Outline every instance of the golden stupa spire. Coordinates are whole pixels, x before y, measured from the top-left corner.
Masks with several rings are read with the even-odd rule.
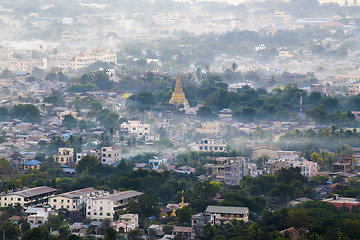
[[[172,212],[170,216],[172,217],[176,217],[176,215],[175,208],[173,206]]]
[[[184,191],[182,191],[182,202],[180,208],[181,209],[185,207],[184,200]]]
[[[178,73],[177,81],[176,82],[175,89],[172,95],[172,97],[169,102],[171,104],[178,105],[183,104],[184,106],[188,105],[188,103],[185,97],[185,95],[183,91],[180,77],[180,73]]]

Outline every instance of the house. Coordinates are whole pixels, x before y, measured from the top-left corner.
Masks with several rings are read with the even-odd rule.
[[[28,208],[28,207],[40,205],[47,204],[48,202],[49,197],[53,196],[57,191],[57,189],[45,186],[40,186],[42,187],[39,187],[24,189],[20,191],[16,191],[12,190],[7,193],[0,195],[0,207],[13,206],[17,205],[15,204],[19,204],[24,208]]]
[[[125,133],[129,135],[135,135],[135,136],[140,138],[150,133],[150,124],[141,124],[141,121],[129,121],[121,124],[120,128],[120,132]]]
[[[241,220],[245,221],[245,222],[249,221],[249,209],[246,207],[242,207],[222,206],[213,206],[209,205],[205,211],[206,213],[210,213],[211,214],[211,218],[210,223],[212,225],[223,223],[232,219]]]
[[[174,226],[173,230],[172,231],[172,235],[177,236],[175,235],[179,235],[180,237],[180,239],[186,239],[193,238],[195,236],[195,232],[193,228],[194,227],[184,227]]]
[[[351,86],[353,87],[349,87],[348,92],[349,96],[358,96],[358,95],[360,92],[360,83],[356,83]]]
[[[203,228],[209,223],[210,223],[211,217],[211,213],[209,213],[203,212],[205,213],[201,213],[194,215],[192,215],[191,221],[191,225],[194,229],[194,230],[197,235],[201,233]]]
[[[55,162],[57,162],[62,165],[66,165],[70,163],[74,163],[74,149],[72,148],[59,148],[58,151],[58,153],[53,156]]]
[[[301,197],[303,198],[298,198],[291,201],[289,203],[291,206],[296,207],[298,205],[308,201],[310,201],[312,200],[306,197]]]
[[[29,161],[23,164],[23,166],[24,170],[33,169],[40,169],[41,162],[36,160],[32,160],[30,161]]]
[[[121,149],[117,147],[113,146],[111,147],[102,147],[101,150],[100,157],[101,155],[100,160],[102,164],[111,165],[121,160]]]
[[[224,141],[225,140],[219,139],[209,138],[205,138],[199,143],[198,143],[195,145],[193,150],[195,151],[204,152],[225,152],[226,150],[226,145]]]
[[[145,142],[148,144],[155,141],[159,141],[160,139],[160,135],[155,133],[151,133],[146,135],[145,136]]]
[[[333,172],[340,172],[349,173],[353,172],[354,169],[353,168],[354,164],[353,157],[352,155],[341,155],[338,157],[338,161],[334,164],[333,163],[332,168]]]
[[[167,159],[160,159],[157,157],[155,155],[153,159],[149,159],[149,164],[152,169],[158,169],[160,165],[167,164]]]
[[[219,117],[225,119],[231,119],[232,117],[232,113],[231,109],[227,109],[225,108],[219,111]]]
[[[279,57],[284,58],[289,58],[293,57],[293,53],[292,55],[289,50],[282,48],[284,49],[280,49],[279,52]]]
[[[122,214],[124,215],[120,215],[118,220],[110,223],[110,226],[114,228],[120,233],[125,233],[130,231],[133,230],[138,227],[138,214]]]
[[[101,220],[105,218],[113,219],[114,215],[117,210],[120,210],[125,208],[129,200],[135,199],[143,193],[131,190],[130,191],[116,192],[112,193],[104,192],[104,194],[87,199],[86,208],[86,217],[92,219],[97,220]]]
[[[338,208],[344,208],[348,210],[350,213],[352,210],[352,208],[358,208],[360,205],[360,198],[352,198],[340,197],[336,194],[331,198],[327,199],[323,200],[323,201],[333,205],[337,207]]]
[[[33,229],[33,227],[38,227],[48,222],[48,218],[50,215],[51,214],[55,214],[55,212],[47,208],[37,208],[29,207],[25,212],[27,215],[28,213],[27,221]]]
[[[51,207],[57,210],[60,209],[66,209],[70,211],[78,211],[84,208],[85,207],[86,199],[96,194],[99,190],[97,190],[93,188],[83,188],[85,189],[81,189],[53,196],[49,198],[49,203]]]
[[[219,132],[219,124],[216,122],[207,122],[205,123],[201,123],[201,128],[196,128],[195,131],[197,133],[211,135],[217,135]]]

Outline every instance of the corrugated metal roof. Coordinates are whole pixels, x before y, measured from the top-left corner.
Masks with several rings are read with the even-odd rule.
[[[241,207],[223,206],[208,206],[205,212],[215,213],[232,214],[245,214],[249,209],[246,207]]]
[[[24,190],[10,193],[6,194],[7,196],[14,195],[18,195],[24,197],[32,197],[38,195],[49,193],[57,191],[57,189],[45,186],[40,186],[42,187],[37,187]]]

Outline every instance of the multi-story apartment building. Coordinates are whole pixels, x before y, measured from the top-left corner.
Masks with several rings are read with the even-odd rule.
[[[60,209],[66,209],[70,211],[77,211],[84,208],[87,198],[91,197],[95,195],[100,191],[93,188],[83,188],[85,189],[81,189],[65,193],[59,195],[51,196],[49,199],[49,203],[51,207],[57,210]]]
[[[273,174],[282,168],[289,168],[293,167],[294,168],[299,167],[301,170],[301,174],[309,178],[311,178],[316,175],[318,170],[318,166],[317,163],[300,158],[299,159],[297,155],[290,156],[290,155],[285,158],[282,158],[274,160],[270,160],[270,172]]]
[[[205,123],[201,123],[201,128],[196,128],[195,130],[196,132],[201,134],[216,135],[219,133],[219,124],[216,122],[207,122]]]
[[[360,83],[355,83],[357,84],[353,84],[352,87],[349,87],[349,96],[358,96],[358,95],[360,92]]]
[[[193,151],[206,152],[225,152],[226,150],[226,145],[224,141],[225,140],[220,139],[208,138],[203,138],[201,142],[196,144],[193,149],[195,150]]]
[[[74,149],[72,148],[59,148],[58,153],[54,155],[53,156],[55,162],[59,162],[58,163],[63,165],[70,164],[74,163]]]
[[[121,149],[113,146],[111,147],[103,147],[101,148],[100,159],[102,164],[105,164],[110,165],[121,160],[120,155],[121,157]]]
[[[231,185],[238,185],[242,177],[249,174],[249,170],[248,165],[243,157],[217,157],[216,160],[216,164],[212,164],[212,174],[216,176],[216,178],[220,180],[224,180],[226,184]]]
[[[75,71],[89,66],[94,63],[98,61],[117,64],[117,54],[112,51],[108,52],[104,52],[98,49],[95,49],[90,52],[91,53],[85,54],[80,53],[80,54],[69,61],[69,67],[73,70]]]
[[[27,208],[33,206],[41,205],[46,204],[48,203],[48,199],[56,193],[57,189],[45,186],[40,186],[42,187],[38,187],[26,189],[19,191],[12,190],[7,193],[0,195],[0,207],[15,206],[16,204],[20,204],[23,208]]]
[[[140,138],[150,133],[150,124],[141,124],[141,121],[129,121],[121,124],[120,129],[121,132],[126,133],[129,135],[134,135]]]
[[[87,199],[86,210],[86,217],[92,219],[101,220],[105,218],[108,218],[112,220],[116,211],[125,208],[127,204],[130,199],[135,199],[143,193],[131,190],[129,191],[111,193],[105,193],[101,196],[97,196],[92,198]]]

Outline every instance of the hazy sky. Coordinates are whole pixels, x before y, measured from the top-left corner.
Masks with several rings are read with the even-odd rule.
[[[250,2],[251,0],[197,0],[197,2],[208,1],[226,2],[234,4],[238,4],[246,2]],[[321,3],[323,3],[332,2],[337,3],[341,5],[345,5],[344,4],[346,0],[317,0]],[[188,2],[191,0],[177,0],[180,2]],[[252,0],[252,1],[256,2],[260,2],[265,0]],[[352,0],[348,0],[350,6],[351,4],[352,6],[353,2]],[[278,0],[281,1],[288,1],[286,0]]]

